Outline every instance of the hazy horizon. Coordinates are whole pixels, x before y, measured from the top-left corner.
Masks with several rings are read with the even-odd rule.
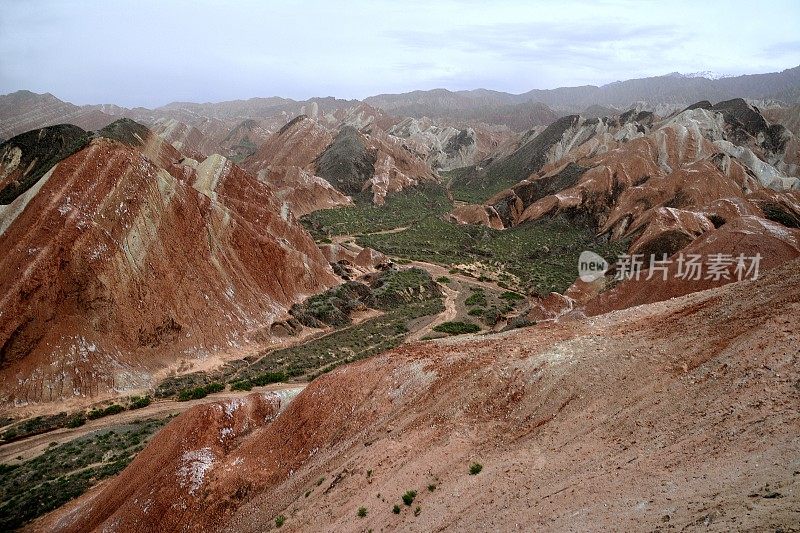
[[[359,100],[371,95],[443,88],[455,91],[481,88],[518,94],[534,89],[596,85],[679,72],[684,74],[706,71],[732,76],[782,71],[800,64],[800,45],[795,28],[800,16],[800,4],[788,1],[772,2],[773,17],[753,17],[748,3],[740,1],[714,6],[682,1],[667,4],[610,0],[585,5],[572,1],[557,6],[546,3],[504,1],[488,7],[478,2],[354,2],[342,7],[318,1],[240,2],[233,6],[214,0],[200,2],[176,1],[163,6],[156,2],[11,2],[0,13],[0,44],[6,53],[0,69],[0,94],[25,89],[40,93],[48,92],[69,103],[156,107],[177,101],[212,102],[275,96],[300,100],[327,96]]]

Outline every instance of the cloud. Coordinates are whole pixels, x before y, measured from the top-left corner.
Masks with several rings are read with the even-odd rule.
[[[610,0],[596,2],[516,0],[477,1],[383,0],[334,3],[320,0],[273,2],[239,0],[235,3],[207,0],[161,2],[157,0],[12,1],[0,9],[0,93],[23,89],[48,92],[77,103],[111,102],[126,105],[161,105],[174,100],[204,101],[278,95],[299,99],[326,94],[347,98],[438,87],[465,89],[480,87],[521,93],[534,88],[595,84],[667,73],[711,70],[721,73],[766,72],[793,66],[800,49],[795,26],[800,14],[800,4],[791,0],[775,0],[769,16],[750,16],[743,25],[742,14],[752,10],[747,0],[731,0],[723,10],[712,3],[683,0],[669,2]]]

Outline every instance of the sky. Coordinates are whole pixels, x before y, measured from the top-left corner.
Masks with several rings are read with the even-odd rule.
[[[485,88],[515,93],[563,86],[592,85],[677,72],[710,71],[727,75],[772,72],[800,65],[800,1],[636,1],[620,0],[539,2],[535,1],[423,0],[322,1],[120,0],[0,0],[0,95],[23,89],[50,93],[75,104],[101,103],[153,107],[176,101],[211,102],[254,97],[279,96],[301,100],[314,96],[353,98],[443,87],[452,90]]]

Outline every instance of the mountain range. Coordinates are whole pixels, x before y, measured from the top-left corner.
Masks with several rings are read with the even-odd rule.
[[[738,97],[786,105],[800,103],[800,66],[778,72],[711,79],[700,76],[677,76],[673,74],[616,82],[601,86],[566,87],[548,90],[535,89],[519,95],[484,89],[461,91],[438,89],[397,94],[382,94],[365,98],[363,102],[393,115],[420,118],[424,116],[446,120],[456,125],[472,122],[506,125],[515,131],[523,131],[539,125],[546,125],[563,114],[582,113],[593,106],[606,106],[618,112],[637,105],[665,114],[701,100],[720,101]],[[209,120],[268,119],[279,126],[300,113],[327,113],[337,109],[355,106],[360,102],[329,97],[297,101],[281,97],[256,98],[215,103],[174,102],[154,109],[138,108],[129,109],[113,105],[91,105],[77,106],[62,101],[50,94],[37,95],[28,91],[20,91],[0,97],[0,140],[42,125],[70,122],[90,129],[94,126],[101,127],[122,116],[148,124],[161,119],[174,119],[190,124],[202,116]]]
[[[73,104],[27,90],[0,96],[0,257],[0,529],[42,531],[318,531],[627,530],[792,530],[800,520],[800,368],[798,364],[800,292],[800,77],[799,67],[778,73],[710,79],[701,75],[675,75],[514,95],[495,91],[420,91],[355,100],[259,98],[216,103],[175,102],[155,109]]]

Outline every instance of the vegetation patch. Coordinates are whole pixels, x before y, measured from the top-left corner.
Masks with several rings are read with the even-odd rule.
[[[177,401],[187,401],[205,398],[207,395],[223,391],[225,389],[225,385],[221,383],[215,382],[207,385],[183,390],[178,394]]]
[[[64,412],[48,416],[39,416],[18,422],[11,425],[0,434],[0,438],[4,443],[11,442],[32,436],[51,431],[58,428],[66,427],[74,416]]]
[[[136,421],[110,429],[104,429],[63,444],[49,447],[42,455],[22,463],[11,465],[0,465],[0,531],[7,531],[18,528],[31,520],[57,508],[80,495],[101,480],[118,473],[143,449],[146,443],[170,418]]]
[[[474,292],[465,300],[465,305],[470,306],[475,306],[486,307],[487,303],[485,292],[481,290]]]
[[[477,225],[456,225],[436,217],[427,217],[402,232],[362,235],[357,238],[357,244],[376,249],[389,256],[429,262],[452,267],[469,263],[480,263],[492,271],[492,277],[522,293],[544,295],[554,292],[564,292],[577,278],[577,260],[582,251],[591,250],[604,257],[612,259],[627,248],[627,242],[603,243],[596,241],[593,232],[585,227],[573,224],[562,218],[542,220],[503,230],[497,230]]]
[[[499,295],[499,298],[506,300],[511,302],[524,300],[525,298],[524,296],[518,293],[510,291],[506,291]]]
[[[480,327],[478,325],[471,323],[456,321],[451,322],[445,322],[434,327],[433,330],[438,332],[445,333],[449,335],[458,335],[462,334],[475,333],[480,331]]]
[[[308,327],[319,328],[327,326],[340,327],[351,323],[350,314],[354,311],[365,306],[374,306],[370,288],[364,284],[354,281],[350,281],[330,289],[321,294],[309,298],[303,303],[294,305],[290,311],[291,315],[297,319],[300,323]]]
[[[317,211],[303,217],[302,222],[319,241],[333,235],[357,235],[396,229],[413,225],[426,218],[443,216],[452,210],[452,205],[447,196],[447,192],[440,184],[428,183],[387,196],[384,206],[375,206],[366,198],[360,200],[356,195],[356,206]]]
[[[137,396],[132,396],[129,401],[129,406],[128,408],[132,410],[139,409],[149,406],[151,404],[151,400],[150,396],[145,396],[141,397]]]

